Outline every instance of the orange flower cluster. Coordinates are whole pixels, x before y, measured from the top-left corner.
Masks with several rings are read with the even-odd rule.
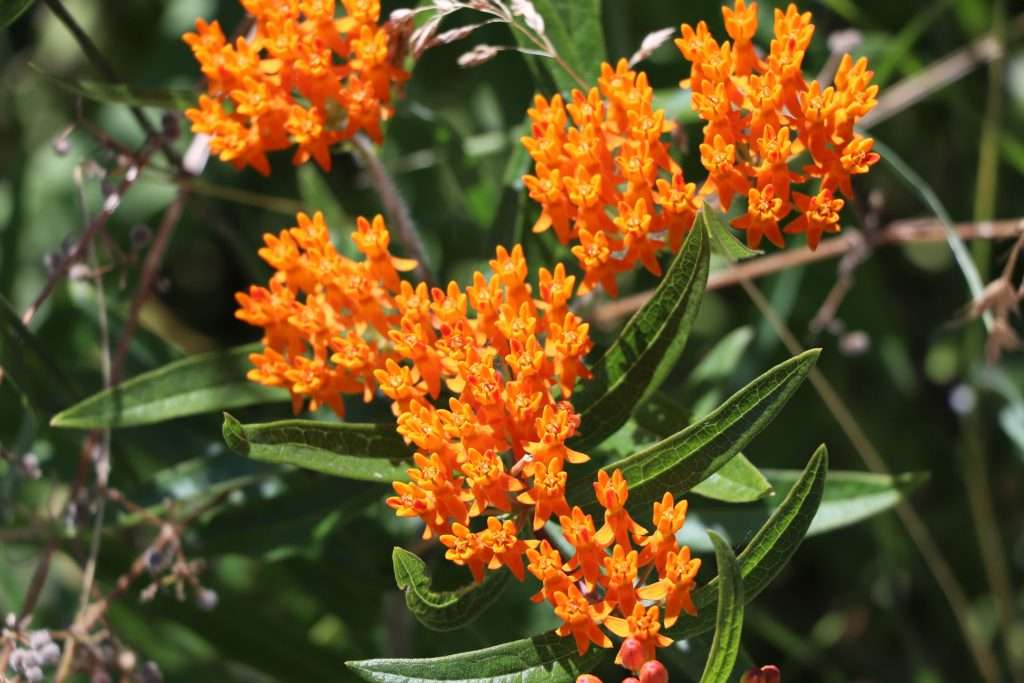
[[[655,254],[664,247],[679,248],[701,205],[695,184],[686,182],[679,166],[670,157],[662,135],[673,128],[662,110],[652,108],[653,93],[645,74],[631,71],[626,60],[620,60],[615,69],[604,63],[597,87],[585,94],[575,89],[568,104],[557,94],[548,100],[538,94],[529,113],[532,123],[531,135],[521,140],[535,162],[535,175],[523,176],[531,198],[542,205],[542,214],[532,230],[539,233],[553,227],[561,242],[580,241],[572,250],[585,274],[579,291],[584,294],[599,283],[613,295],[617,292],[616,276],[640,263],[657,276],[661,271]]]
[[[255,366],[248,378],[265,385],[288,388],[297,412],[308,398],[312,407],[328,405],[341,415],[343,393],[360,393],[368,401],[377,389],[391,400],[399,432],[415,450],[408,480],[392,482],[395,494],[386,501],[398,516],[419,518],[425,524],[424,537],[439,536],[450,561],[468,567],[478,582],[488,570],[506,567],[521,581],[529,570],[542,584],[535,601],[547,600],[564,623],[557,632],[573,636],[581,653],[591,645],[612,646],[602,626],[639,649],[639,664],[654,659],[655,648],[671,643],[659,630],[675,623],[681,613],[696,613],[690,595],[700,563],[675,538],[685,519],[686,501],[675,502],[670,493],[653,506],[653,534],[634,521],[627,510],[628,484],[620,472],[600,472],[594,488],[604,515],[599,529],[590,515],[566,502],[567,464],[586,462],[589,457],[567,446],[581,424],[569,400],[577,379],[590,377],[582,358],[590,351],[589,326],[567,309],[576,284],[561,265],[539,271],[539,299],[534,298],[522,249],[497,249],[490,278],[478,272],[465,291],[452,281],[445,290],[403,280],[398,273],[414,265],[389,254],[389,234],[381,218],[359,220],[352,238],[366,259],[357,262],[340,255],[331,244],[321,213],[311,217],[299,213],[298,225],[266,238],[259,255],[276,270],[267,288],[254,286],[238,296],[238,318],[264,329],[264,351],[250,356]],[[555,516],[575,553],[567,560],[547,541],[530,538]],[[638,571],[647,565],[657,570],[657,581],[638,587]],[[433,405],[443,392],[449,394],[446,409]]]
[[[210,135],[210,150],[240,170],[248,165],[267,176],[271,170],[265,153],[297,146],[292,162],[299,165],[313,158],[325,171],[331,167],[330,147],[362,131],[379,142],[381,121],[391,116],[391,86],[408,78],[406,73],[392,64],[389,29],[379,24],[380,0],[342,0],[347,16],[335,18],[335,0],[240,0],[247,12],[256,20],[251,36],[238,38],[233,44],[227,40],[218,22],[196,21],[197,32],[184,34],[183,39],[191,48],[208,82],[208,93],[200,96],[198,108],[186,110],[194,132]]]
[[[391,256],[388,250],[390,236],[380,215],[371,221],[359,217],[352,239],[366,258],[358,262],[345,257],[333,247],[322,213],[318,212],[312,218],[300,212],[297,217],[298,225],[281,231],[278,235],[266,234],[259,254],[275,271],[266,288],[252,285],[247,293],[236,293],[238,319],[264,329],[263,352],[249,356],[255,368],[248,373],[248,379],[267,386],[287,388],[290,392],[296,415],[308,399],[311,411],[328,404],[339,416],[345,414],[341,394],[361,394],[367,402],[372,399],[376,386],[373,372],[400,357],[388,340],[388,333],[397,327],[397,317],[387,311],[394,308],[394,298],[400,289],[399,270],[411,270],[415,262]]]
[[[784,246],[783,233],[806,233],[809,246],[815,249],[823,233],[839,232],[839,213],[845,202],[835,196],[837,190],[852,197],[851,176],[866,173],[880,156],[872,151],[873,140],[854,132],[855,123],[875,106],[878,86],[869,84],[873,76],[864,57],[855,62],[848,54],[842,58],[832,86],[824,87],[817,81],[806,82],[801,66],[814,31],[810,12],[800,13],[794,4],[774,12],[774,35],[766,59],[759,58],[751,41],[757,30],[757,4],[736,0],[734,8],[723,7],[724,24],[732,41],[716,42],[703,20],[694,28],[684,23],[675,45],[692,65],[690,78],[681,84],[692,89],[694,110],[705,122],[700,160],[710,175],[705,190],[716,190],[723,207],[728,210],[735,195],[747,197],[747,213],[732,222],[733,226],[746,231],[748,244],[756,248],[764,237],[777,246]],[[791,192],[791,186],[811,178],[820,179],[820,189],[813,195]],[[798,175],[788,165],[806,152],[810,159]],[[797,216],[784,229],[779,226],[795,208]]]

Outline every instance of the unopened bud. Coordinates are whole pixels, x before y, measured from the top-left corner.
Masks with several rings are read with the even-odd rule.
[[[71,143],[66,133],[63,133],[52,140],[52,147],[55,153],[59,156],[65,156],[71,151]]]
[[[634,672],[639,672],[646,659],[643,646],[637,639],[630,637],[622,643],[615,661],[622,666]]]
[[[196,598],[197,607],[204,611],[210,611],[216,608],[219,601],[218,593],[212,590],[203,588],[198,591]]]
[[[581,674],[576,678],[576,683],[602,683],[601,679],[596,676],[592,674]]]
[[[643,664],[640,670],[639,683],[668,683],[669,677],[667,669],[659,662],[654,659]]]
[[[767,665],[759,668],[755,667],[748,670],[741,679],[740,683],[780,683],[781,679],[781,673],[778,667],[774,665]]]
[[[637,678],[633,676],[629,676],[631,677],[624,678],[622,682],[623,683],[640,683],[638,678]]]

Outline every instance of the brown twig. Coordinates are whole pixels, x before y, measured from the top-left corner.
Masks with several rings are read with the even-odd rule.
[[[944,229],[938,221],[930,219],[914,219],[894,222],[879,232],[867,243],[863,233],[852,231],[821,243],[816,251],[805,248],[782,251],[735,264],[710,274],[706,289],[712,291],[738,285],[744,280],[754,280],[780,271],[842,256],[854,250],[867,246],[871,248],[910,243],[946,241]],[[1024,232],[1024,218],[980,223],[964,223],[956,225],[957,233],[964,239],[1003,239],[1015,237]],[[653,289],[609,302],[598,308],[593,315],[594,325],[608,329],[644,305],[653,295]]]

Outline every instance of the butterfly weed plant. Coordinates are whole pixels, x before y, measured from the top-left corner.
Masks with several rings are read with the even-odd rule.
[[[236,293],[236,319],[260,331],[259,343],[179,360],[118,383],[116,370],[102,393],[55,408],[37,401],[33,379],[56,370],[28,351],[18,364],[7,349],[28,322],[6,311],[4,368],[38,413],[57,427],[90,430],[73,497],[95,488],[101,499],[155,530],[144,551],[107,591],[86,591],[68,629],[48,631],[31,624],[31,605],[7,619],[0,674],[13,682],[103,674],[114,666],[97,643],[112,641],[123,680],[153,680],[154,670],[124,654],[127,636],[108,633],[107,611],[131,586],[150,601],[167,592],[216,606],[201,560],[185,555],[191,540],[248,503],[228,500],[263,477],[303,472],[330,501],[316,522],[326,524],[344,508],[389,510],[395,519],[379,522],[398,538],[390,563],[410,617],[434,632],[467,630],[497,602],[537,614],[552,630],[504,633],[504,642],[427,659],[406,658],[398,647],[385,658],[338,661],[336,673],[373,681],[669,681],[779,683],[775,665],[752,666],[741,645],[745,607],[781,572],[805,536],[851,524],[897,505],[919,475],[872,479],[881,503],[838,519],[818,515],[830,486],[826,446],[820,446],[801,469],[769,479],[742,453],[813,373],[819,349],[794,354],[722,400],[727,382],[719,375],[715,404],[692,416],[672,394],[711,271],[800,241],[812,252],[836,237],[860,209],[856,185],[882,158],[860,123],[879,103],[869,60],[841,53],[813,80],[808,55],[816,30],[812,14],[792,4],[772,10],[739,0],[705,20],[649,35],[632,59],[608,60],[602,45],[598,4],[519,0],[437,0],[383,16],[378,0],[240,0],[245,20],[231,31],[216,17],[201,17],[183,38],[195,59],[201,94],[185,95],[193,137],[184,157],[165,159],[197,191],[208,155],[242,173],[280,174],[289,160],[312,183],[353,154],[365,164],[383,213],[350,218],[306,192],[291,226],[268,226],[257,255],[272,274]],[[539,90],[524,111],[511,186],[528,230],[508,225],[512,240],[489,245],[494,258],[448,282],[435,280],[408,204],[377,155],[399,106],[412,106],[417,62],[429,51],[485,32],[502,25],[511,44],[474,46],[456,60],[465,69],[513,51],[529,62]],[[138,504],[91,470],[109,469],[111,430],[223,411],[222,439],[253,470],[192,506]],[[699,139],[683,140],[679,122],[659,106],[643,61],[667,43],[691,119],[699,121]],[[601,335],[588,318],[596,305],[634,286],[640,270],[657,286],[613,336]],[[118,201],[143,165],[179,133],[169,119],[128,162]],[[743,536],[729,532],[727,509],[761,499],[771,514]],[[242,422],[235,413],[262,402],[277,406],[270,422]],[[104,529],[102,509],[94,507],[91,541],[96,547]],[[442,31],[442,22],[457,15],[463,23]],[[857,480],[857,473],[837,472],[837,481]]]

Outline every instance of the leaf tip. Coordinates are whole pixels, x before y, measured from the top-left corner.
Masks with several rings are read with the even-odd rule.
[[[222,430],[223,438],[229,448],[244,456],[248,456],[250,448],[250,444],[245,432],[245,428],[238,420],[228,413],[223,413],[224,419]]]

